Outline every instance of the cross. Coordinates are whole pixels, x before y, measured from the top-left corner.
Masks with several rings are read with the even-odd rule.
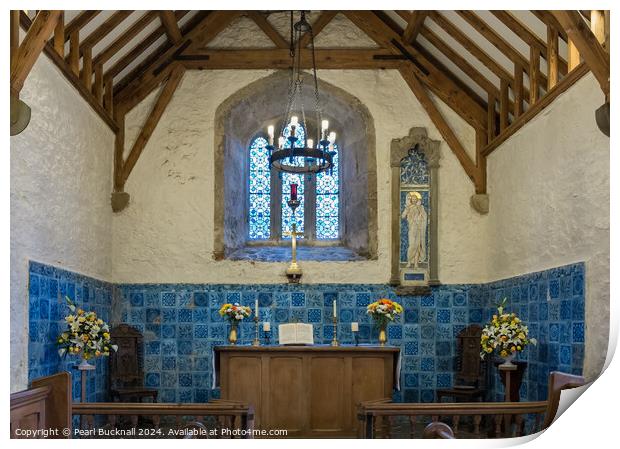
[[[296,229],[296,224],[294,221],[292,224],[292,231],[288,232],[285,232],[283,235],[287,237],[289,236],[292,237],[292,260],[290,268],[296,269],[297,268],[297,259],[296,254],[297,244],[296,239],[297,241],[297,236],[303,236],[303,232],[297,232]]]

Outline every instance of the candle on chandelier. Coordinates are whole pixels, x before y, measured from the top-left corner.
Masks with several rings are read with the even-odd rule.
[[[291,193],[291,200],[295,201],[296,199],[297,201],[297,189],[298,185],[296,183],[292,183],[291,185],[290,183]]]
[[[280,149],[282,149],[284,145],[285,141],[285,138],[282,136],[280,136],[278,140],[278,145]]]
[[[314,143],[313,139],[307,139],[307,147],[311,149],[313,148],[313,143]]]
[[[332,144],[335,142],[336,138],[336,133],[332,131],[332,132],[329,133],[328,141]]]
[[[321,133],[322,139],[325,139],[329,125],[329,124],[328,120],[322,120],[321,125]]]
[[[274,139],[274,127],[275,126],[271,125],[269,126],[268,127],[269,145],[273,145]]]

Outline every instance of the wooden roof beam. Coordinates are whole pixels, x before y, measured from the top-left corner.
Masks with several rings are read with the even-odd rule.
[[[508,28],[522,40],[531,46],[535,46],[538,47],[543,58],[548,59],[547,52],[547,44],[515,16],[511,12],[503,10],[491,10],[490,12]],[[560,73],[565,74],[567,73],[568,67],[567,61],[559,57],[558,62]]]
[[[410,16],[410,18],[404,31],[402,37],[404,41],[410,44],[415,41],[423,26],[424,21],[428,14],[426,11],[413,11]]]
[[[567,35],[574,43],[585,62],[595,76],[599,83],[604,94],[608,97],[610,92],[610,57],[597,38],[577,11],[565,11],[555,10],[550,12],[560,24]]]
[[[37,13],[36,17],[27,31],[26,35],[14,53],[11,63],[10,72],[10,90],[12,95],[19,95],[20,92],[27,77],[50,37],[54,31],[61,13],[61,10],[42,10]]]
[[[468,176],[477,187],[480,182],[480,174],[478,169],[466,151],[449,125],[416,75],[410,70],[404,68],[400,70],[401,75],[427,113],[429,117],[452,151],[459,161],[462,167]]]
[[[185,72],[185,68],[180,65],[176,65],[172,71],[164,87],[154,105],[123,166],[122,183],[124,185],[150,138],[175,92]]]
[[[560,36],[565,42],[568,42],[568,38],[566,32],[562,28],[561,24],[559,22],[550,11],[546,10],[531,10],[530,12],[538,18],[542,22],[548,27],[552,27],[559,30]]]
[[[422,53],[412,46],[402,41],[401,36],[372,12],[366,11],[345,11],[344,14],[381,46],[396,55],[405,56],[410,62],[406,65],[418,75],[421,81],[427,86],[449,106],[454,110],[467,122],[475,128],[486,129],[486,108],[481,105],[473,98],[467,94],[447,75],[431,63]]]
[[[247,11],[248,15],[257,25],[271,40],[278,48],[288,48],[289,44],[269,22],[264,15],[257,11]]]
[[[80,44],[80,53],[82,54],[85,48],[89,47],[92,48],[110,33],[117,26],[135,11],[129,10],[122,10],[113,14],[102,24],[90,33]]]
[[[466,11],[462,10],[457,12],[460,16],[476,30],[480,34],[484,37],[495,47],[514,63],[526,67],[529,61],[517,50],[508,42],[494,30],[483,20],[476,14],[472,11]],[[539,71],[539,82],[543,85],[547,85],[547,78],[543,73]]]
[[[159,14],[161,22],[164,27],[169,40],[174,45],[178,44],[182,40],[182,36],[175,14],[173,10],[167,10],[163,11],[160,11]]]
[[[65,26],[65,32],[64,36],[65,42],[68,41],[71,35],[74,31],[78,31],[88,24],[92,20],[102,11],[96,10],[87,10],[80,13],[72,20]]]

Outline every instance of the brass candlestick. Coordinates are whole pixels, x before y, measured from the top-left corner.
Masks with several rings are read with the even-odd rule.
[[[255,328],[255,337],[252,343],[252,346],[260,346],[259,333],[259,319],[256,315],[254,318]]]
[[[303,233],[297,232],[295,218],[295,209],[300,205],[300,201],[291,199],[287,202],[292,211],[292,228],[291,232],[285,232],[283,236],[291,236],[292,252],[292,259],[291,263],[285,272],[289,283],[299,283],[302,276],[302,271],[297,262],[296,252],[297,246],[297,237],[303,235]]]
[[[339,342],[337,338],[337,318],[335,315],[333,318],[333,338],[331,344],[331,346],[335,347],[339,346]]]

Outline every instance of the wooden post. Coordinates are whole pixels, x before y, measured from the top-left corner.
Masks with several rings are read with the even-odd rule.
[[[538,74],[540,65],[540,51],[537,47],[531,46],[530,49],[529,73],[530,89],[530,99],[529,103],[531,108],[538,100],[539,96]]]
[[[500,132],[504,131],[509,124],[508,119],[509,121],[509,85],[507,80],[502,79],[500,83]]]
[[[54,48],[60,57],[64,58],[65,37],[64,22],[64,11],[61,11],[59,16],[58,21],[54,30]]]
[[[548,76],[547,74],[548,83],[547,90],[549,90],[557,84],[558,80],[558,53],[559,37],[557,29],[551,26],[547,26],[547,62]]]
[[[568,40],[568,70],[569,72],[579,65],[580,61],[580,55],[578,50],[573,40],[570,37]]]
[[[600,44],[605,45],[605,20],[604,11],[600,10],[591,10],[590,15],[590,26],[591,30]]]
[[[495,107],[496,109],[496,98],[493,93],[489,93],[488,96],[487,120],[488,124],[488,142],[490,143],[495,138],[496,134]]]
[[[93,90],[94,95],[97,100],[100,104],[103,104],[103,65],[98,63],[95,67],[95,80]]]
[[[80,57],[79,44],[79,30],[77,29],[71,33],[69,41],[70,42],[69,63],[72,72],[77,76],[79,76],[79,61]]]
[[[114,112],[113,103],[113,77],[107,77],[104,81],[104,107],[107,112],[112,116]]]
[[[81,75],[81,79],[85,86],[90,93],[92,90],[92,47],[85,47],[83,50],[83,64]]]
[[[523,95],[524,91],[523,80],[523,75],[524,69],[520,64],[515,64],[515,71],[513,91],[514,93],[514,109],[513,114],[515,119],[521,115],[523,111]]]

